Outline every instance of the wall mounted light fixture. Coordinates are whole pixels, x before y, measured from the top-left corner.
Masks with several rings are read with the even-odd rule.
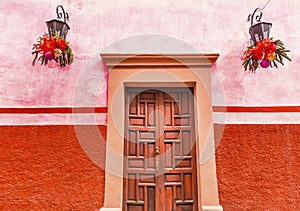
[[[243,61],[244,70],[250,70],[251,72],[255,72],[257,68],[261,67],[262,68],[274,67],[278,68],[277,62],[284,66],[283,61],[284,58],[290,61],[291,60],[286,53],[291,51],[286,49],[282,41],[278,39],[278,40],[273,41],[273,38],[269,38],[272,24],[267,22],[261,22],[262,14],[262,10],[267,6],[270,1],[269,0],[263,8],[256,8],[253,13],[248,16],[248,21],[251,21],[251,25],[249,29],[250,37],[250,46],[248,46],[246,51],[245,51],[242,59]],[[254,20],[257,22],[254,24]]]
[[[32,65],[35,65],[36,61],[41,61],[41,64],[44,65],[48,64],[48,61],[54,60],[59,66],[63,67],[72,63],[73,61],[73,55],[72,50],[69,44],[66,40],[67,34],[70,28],[67,23],[69,16],[65,11],[62,5],[58,5],[56,9],[57,17],[59,19],[53,19],[46,22],[48,29],[48,34],[46,33],[42,36],[38,38],[36,43],[34,45],[33,43],[32,54],[35,56]],[[62,19],[64,20],[59,20]]]
[[[50,35],[54,35],[56,34],[66,39],[67,34],[70,28],[67,23],[69,16],[67,12],[66,13],[62,5],[58,5],[56,9],[57,17],[57,19],[53,19],[49,21],[46,22],[48,29],[49,36]],[[62,20],[59,20],[63,18],[63,22]],[[60,9],[61,11],[61,12],[59,11]]]
[[[263,22],[261,22],[262,14],[262,9],[258,8],[256,8],[253,13],[248,16],[248,21],[252,20],[251,21],[251,26],[249,30],[250,36],[251,36],[251,40],[254,44],[255,43],[258,41],[262,41],[265,39],[269,38],[270,32],[272,25],[271,23]],[[257,23],[255,25],[254,22],[254,16]],[[259,12],[260,13],[256,15],[257,12]]]

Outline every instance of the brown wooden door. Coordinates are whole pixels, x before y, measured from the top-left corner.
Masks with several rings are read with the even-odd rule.
[[[195,149],[193,103],[193,96],[191,90],[187,88],[175,88],[141,91],[130,87],[126,91],[126,111],[124,157],[123,211],[197,211],[197,205],[196,162]]]

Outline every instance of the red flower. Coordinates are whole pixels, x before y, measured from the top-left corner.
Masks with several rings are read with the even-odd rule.
[[[261,60],[263,57],[264,52],[263,51],[261,45],[259,45],[254,49],[253,54],[253,58],[257,60]]]
[[[280,62],[283,66],[282,59],[285,58],[290,61],[292,61],[291,60],[286,53],[291,51],[285,49],[283,45],[282,41],[278,40],[274,41],[271,37],[262,41],[258,41],[255,43],[250,45],[246,51],[245,51],[242,60],[243,58],[243,65],[245,70],[249,69],[250,71],[255,72],[255,70],[259,67],[258,65],[263,63],[260,62],[266,61],[270,63],[276,67],[277,69],[277,65],[276,62]],[[279,46],[278,48],[276,47]]]
[[[277,47],[275,43],[273,42],[272,38],[270,39],[266,39],[264,45],[265,58],[269,57],[267,56],[269,55],[276,52],[276,47]]]
[[[41,61],[41,64],[46,65],[48,62],[48,60],[52,60],[54,58],[55,62],[60,63],[58,64],[62,67],[69,65],[73,62],[73,54],[68,42],[63,38],[58,36],[58,35],[49,36],[49,34],[44,34],[43,36],[38,38],[37,43],[33,44],[32,53],[35,56],[33,60],[32,65],[35,65],[36,61]],[[43,54],[39,56],[38,55],[38,54]]]
[[[252,55],[253,59],[258,60],[266,59],[268,56],[269,55],[276,52],[276,47],[277,47],[275,43],[273,42],[272,38],[270,39],[266,39],[262,41],[257,41],[256,43],[256,47],[248,50],[246,51],[243,59],[246,60],[248,60]]]
[[[50,36],[46,35],[41,39],[40,49],[41,53],[44,53],[48,51],[55,52],[53,51],[57,48],[59,48],[62,52],[66,50],[67,46],[67,45],[66,41],[62,38],[55,38],[54,36],[48,37]]]
[[[67,44],[63,38],[59,38],[57,42],[57,45],[58,47],[62,52],[65,51],[65,50],[67,46]]]
[[[40,49],[42,52],[43,53],[47,52],[48,51],[49,51],[53,52],[56,47],[56,39],[53,37],[44,36],[42,40],[42,43],[40,45]]]

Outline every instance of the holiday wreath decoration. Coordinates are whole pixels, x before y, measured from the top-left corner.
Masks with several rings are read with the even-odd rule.
[[[69,65],[73,62],[73,55],[72,50],[69,44],[66,40],[66,36],[70,28],[67,23],[67,21],[69,18],[68,13],[65,12],[62,5],[58,5],[56,9],[57,17],[59,19],[54,19],[46,22],[48,28],[48,32],[38,38],[35,44],[33,44],[32,53],[35,56],[31,65],[35,65],[36,61],[41,61],[41,65],[47,65],[48,61],[53,60],[59,64],[59,66],[63,67]],[[64,17],[64,21],[58,20]],[[60,8],[63,12],[58,12]]]
[[[262,15],[261,9],[257,8],[253,14],[248,15],[248,21],[252,20],[251,21],[251,26],[249,30],[250,36],[251,34],[250,44],[247,48],[242,57],[244,69],[245,71],[249,70],[254,73],[259,66],[263,68],[274,67],[278,68],[278,63],[284,66],[283,59],[291,60],[287,54],[287,53],[291,51],[286,49],[282,41],[278,39],[273,42],[273,38],[269,38],[269,35],[272,24],[264,22],[260,22]],[[253,25],[253,19],[256,12],[261,12],[256,17],[257,24]]]

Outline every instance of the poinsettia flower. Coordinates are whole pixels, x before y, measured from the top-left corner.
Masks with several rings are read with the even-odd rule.
[[[52,36],[50,37],[44,37],[42,43],[40,44],[40,48],[43,54],[44,53],[48,51],[54,52],[54,50],[56,47],[56,39]]]
[[[280,40],[273,41],[273,38],[267,38],[262,41],[258,41],[253,44],[252,43],[244,53],[243,58],[243,65],[245,70],[249,69],[250,71],[254,72],[258,68],[262,61],[266,61],[270,63],[272,68],[273,67],[272,65],[277,68],[278,67],[276,63],[277,62],[278,62],[283,65],[282,59],[285,58],[290,61],[292,61],[291,60],[286,53],[291,51],[287,50],[286,50],[283,44]]]
[[[264,53],[262,50],[262,49],[259,45],[258,47],[254,49],[253,54],[253,58],[257,60],[262,60]]]
[[[57,44],[58,48],[62,51],[66,51],[65,50],[67,46],[66,42],[63,38],[59,38],[57,42]]]
[[[49,34],[45,34],[41,37],[39,37],[37,43],[33,45],[33,50],[32,54],[35,55],[34,59],[32,63],[34,66],[36,61],[36,60],[40,60],[42,64],[46,65],[50,59],[49,55],[54,55],[55,57],[55,62],[60,63],[58,64],[62,67],[71,64],[73,61],[73,54],[68,42],[63,38],[57,35],[49,36]],[[38,58],[38,54],[43,54],[39,57]],[[47,52],[47,57],[46,55]]]

